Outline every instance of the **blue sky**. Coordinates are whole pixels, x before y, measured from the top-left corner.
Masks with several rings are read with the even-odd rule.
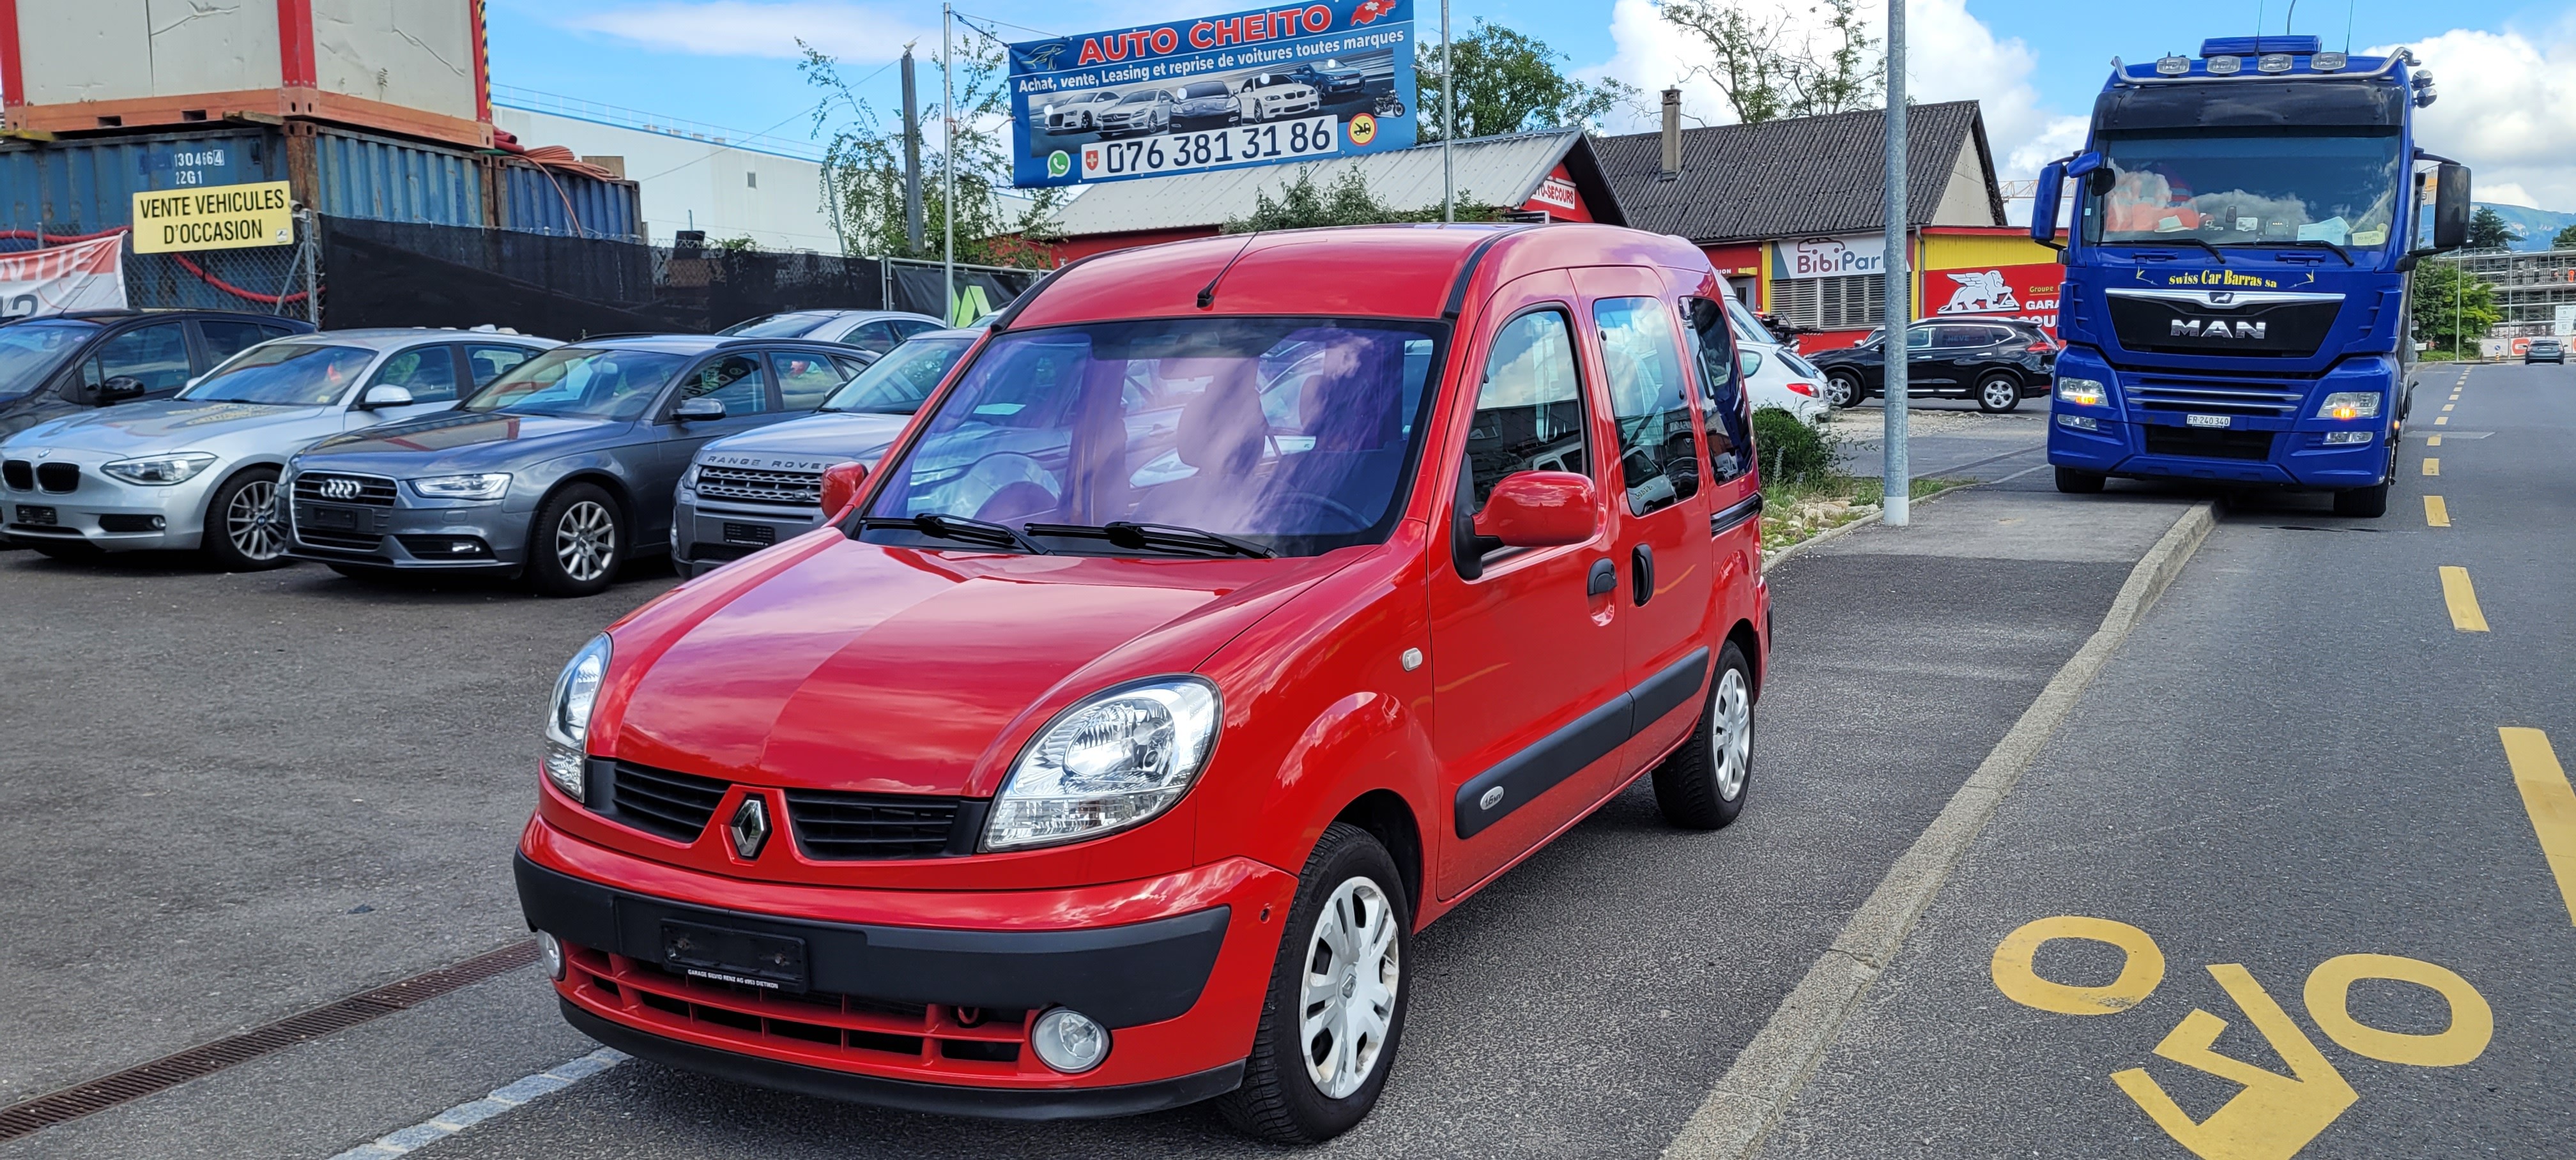
[[[494,81],[735,128],[801,135],[816,95],[797,74],[794,41],[801,37],[841,56],[852,80],[874,72],[916,37],[925,56],[937,54],[940,12],[936,4],[889,0],[488,0]],[[2342,45],[2349,11],[2353,46],[2415,44],[2440,79],[2444,97],[2423,123],[2427,145],[2477,166],[2481,196],[2576,210],[2576,5],[2465,0],[2432,5],[2391,0],[2309,0],[2297,10],[2294,28]],[[2193,48],[2203,36],[2237,34],[2280,29],[2286,6],[2277,0],[2176,5],[2124,5],[2046,0],[1913,0],[1910,83],[1922,99],[1980,98],[2007,178],[2069,147],[2113,54],[2136,60]],[[1452,21],[1463,27],[1480,17],[1535,35],[1566,53],[1576,72],[1619,77],[1652,92],[1689,64],[1685,44],[1661,32],[1648,0],[1454,0]],[[1204,5],[1180,0],[974,0],[960,10],[984,19],[1073,33],[1240,7],[1241,0]],[[1686,84],[1685,106],[1704,119],[1724,120],[1713,90]],[[863,87],[884,108],[893,108],[894,72],[886,68]],[[1426,38],[1436,19],[1437,4],[1416,0]],[[1752,7],[1798,5],[1800,0],[1744,0]]]

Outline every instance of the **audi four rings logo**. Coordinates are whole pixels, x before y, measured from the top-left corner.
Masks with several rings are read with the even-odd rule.
[[[2220,340],[2265,339],[2267,323],[2262,322],[2225,320],[2175,319],[2170,322],[2169,336]]]
[[[349,500],[358,498],[361,493],[361,485],[357,480],[344,478],[330,478],[320,481],[317,491],[322,498],[336,500]]]

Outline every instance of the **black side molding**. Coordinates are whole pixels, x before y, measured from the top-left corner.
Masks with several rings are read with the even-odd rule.
[[[1690,701],[1705,684],[1711,653],[1703,647],[1467,781],[1458,791],[1453,802],[1453,825],[1459,838],[1471,837],[1614,750],[1649,725]]]
[[[1757,491],[1748,498],[1710,516],[1711,535],[1720,534],[1760,514],[1764,509],[1763,495]]]

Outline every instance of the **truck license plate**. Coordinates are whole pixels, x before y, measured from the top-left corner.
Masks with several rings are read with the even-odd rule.
[[[2186,424],[2193,427],[2220,428],[2231,427],[2232,415],[2195,414],[2186,415]]]

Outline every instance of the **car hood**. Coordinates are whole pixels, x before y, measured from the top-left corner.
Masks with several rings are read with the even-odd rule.
[[[338,430],[339,410],[334,406],[300,407],[169,399],[136,402],[88,411],[39,424],[11,438],[17,446],[42,446],[117,455],[181,450],[253,432],[270,433],[300,424],[315,428],[307,438]]]
[[[644,764],[768,784],[862,792],[990,795],[1028,735],[1073,701],[1124,679],[1190,670],[1271,609],[1360,556],[1360,550],[1281,560],[1147,560],[926,551],[856,542],[824,530],[785,563],[735,565],[675,592],[614,630],[617,656],[598,722],[614,730],[616,757]]]
[[[716,439],[703,446],[698,457],[702,463],[719,456],[759,457],[773,455],[832,462],[854,460],[873,465],[912,419],[911,415],[838,412],[815,414]]]
[[[299,466],[313,469],[360,470],[374,465],[398,473],[505,466],[568,453],[632,428],[632,422],[587,418],[450,411],[351,432],[316,442],[299,457]]]

